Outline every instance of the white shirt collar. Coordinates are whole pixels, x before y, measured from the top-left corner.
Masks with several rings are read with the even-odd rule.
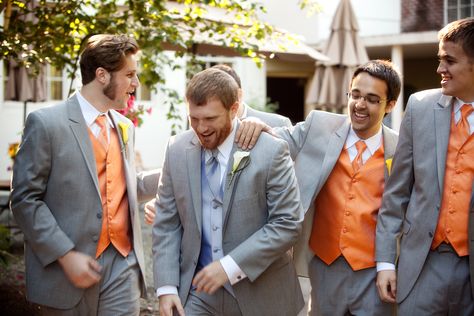
[[[454,112],[456,116],[459,112],[462,106],[462,105],[467,104],[472,104],[470,105],[474,106],[474,102],[465,102],[457,98],[455,98],[454,101]]]
[[[381,125],[377,133],[367,139],[363,140],[366,144],[368,149],[369,149],[371,155],[372,155],[377,151],[381,144],[382,140],[382,127]],[[349,133],[346,140],[346,148],[349,148],[353,146],[357,141],[361,140],[357,135],[351,126]]]
[[[107,112],[103,113],[99,111],[83,97],[79,91],[76,91],[76,95],[82,112],[83,116],[88,127],[90,127],[95,124],[95,122],[96,118],[100,115],[106,115],[107,119],[108,122],[110,127],[113,127],[112,121],[110,117]]]

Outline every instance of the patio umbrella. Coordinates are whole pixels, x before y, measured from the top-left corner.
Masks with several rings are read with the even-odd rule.
[[[345,107],[347,103],[346,93],[354,70],[358,65],[368,61],[367,53],[358,35],[359,28],[356,17],[351,5],[350,0],[341,0],[333,18],[331,25],[331,32],[324,54],[331,60],[317,64],[315,73],[310,84],[305,103],[312,104],[317,108],[323,108],[329,110],[335,110],[341,112]]]
[[[27,68],[14,60],[9,60],[8,65],[8,79],[6,83],[5,100],[23,101],[23,124],[26,120],[27,108],[27,102],[40,102],[46,100],[46,86],[44,70],[44,66],[40,67],[39,73],[33,73],[31,69]],[[33,9],[36,5],[36,1],[29,1],[27,10],[29,13],[22,17],[23,20],[28,21],[36,22],[37,18],[31,13]]]
[[[5,100],[23,101],[23,123],[26,119],[27,107],[27,102],[40,102],[46,100],[46,84],[44,74],[42,68],[38,75],[34,75],[26,68],[11,60],[8,67],[8,79],[6,85]]]

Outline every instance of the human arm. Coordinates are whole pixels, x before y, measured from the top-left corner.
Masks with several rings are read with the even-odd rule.
[[[170,145],[168,144],[165,155],[165,159],[161,174],[161,178],[154,206],[155,212],[160,214],[154,219],[152,231],[152,238],[153,266],[155,286],[159,288],[163,286],[171,286],[178,287],[180,278],[180,265],[179,258],[181,250],[180,247],[182,235],[182,227],[176,204],[170,168]]]
[[[393,302],[396,294],[397,280],[395,265],[397,258],[397,244],[400,237],[407,207],[409,202],[414,181],[413,144],[412,119],[412,106],[410,101],[400,128],[400,135],[396,151],[393,158],[391,175],[386,184],[383,196],[382,205],[379,211],[378,215],[376,231],[376,259],[378,268],[377,281],[377,286],[381,299],[387,302]],[[392,265],[387,267],[387,263]],[[385,264],[385,268],[381,267]]]
[[[50,124],[46,117],[37,112],[33,112],[29,115],[25,125],[22,141],[13,166],[11,201],[11,208],[16,221],[24,234],[29,245],[43,266],[47,266],[74,248],[74,243],[61,227],[45,199],[48,189],[48,183],[51,179],[54,146],[53,142],[54,134],[49,128]]]

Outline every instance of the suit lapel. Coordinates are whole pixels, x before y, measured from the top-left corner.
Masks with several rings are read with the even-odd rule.
[[[70,124],[71,129],[79,147],[85,161],[90,174],[96,188],[98,194],[100,199],[100,192],[97,173],[94,153],[93,150],[88,130],[89,129],[85,122],[84,117],[82,113],[76,96],[72,96],[67,102],[68,112]]]
[[[449,139],[450,132],[452,101],[451,103],[452,98],[450,97],[442,96],[437,104],[434,108],[434,122],[436,150],[437,171],[438,177],[439,192],[443,192],[444,174],[445,167],[446,161],[447,150]]]
[[[332,171],[335,165],[338,160],[341,153],[344,148],[344,145],[349,131],[350,125],[349,119],[344,121],[344,122],[331,136],[327,146],[327,151],[324,157],[321,169],[322,170],[320,178],[316,190],[319,191],[321,185],[325,183],[328,177]]]
[[[224,184],[223,209],[222,208],[223,214],[223,231],[225,231],[227,221],[229,213],[229,208],[233,201],[235,191],[237,183],[240,177],[241,171],[234,174],[231,173],[232,168],[234,160],[233,158],[234,154],[238,148],[236,144],[234,143],[232,150],[230,154],[226,172]]]
[[[191,141],[191,146],[186,149],[186,153],[187,173],[189,175],[191,196],[192,198],[195,214],[198,227],[200,233],[202,233],[202,209],[201,176],[201,147],[198,140],[196,136],[194,135]]]
[[[389,159],[392,159],[395,152],[398,138],[397,137],[396,133],[384,125],[382,125],[382,129],[384,154],[384,178],[386,182],[388,180],[389,172],[386,161]]]

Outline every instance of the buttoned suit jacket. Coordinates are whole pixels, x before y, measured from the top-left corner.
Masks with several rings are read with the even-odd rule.
[[[26,122],[20,148],[14,164],[12,183],[11,206],[16,221],[24,233],[27,300],[40,304],[62,309],[69,309],[76,305],[83,295],[84,289],[77,288],[67,279],[57,259],[72,249],[94,257],[102,225],[102,205],[94,154],[88,130],[76,96],[72,97],[58,105],[41,109],[30,114]],[[111,118],[119,136],[127,187],[133,246],[140,267],[143,295],[145,288],[143,275],[144,267],[144,260],[138,203],[138,199],[151,199],[156,194],[158,177],[156,171],[136,176],[134,154],[134,131],[132,122],[114,110],[110,110]],[[128,142],[124,144],[118,121],[128,124]]]
[[[291,155],[295,164],[295,170],[301,195],[302,205],[305,212],[305,217],[301,237],[294,248],[294,257],[298,274],[302,276],[308,276],[308,264],[314,254],[309,247],[309,240],[312,228],[314,215],[314,201],[331,173],[345,147],[345,143],[351,127],[349,116],[321,111],[311,111],[304,122],[299,123],[291,128],[275,128],[277,135],[288,142]],[[396,147],[398,134],[382,124],[382,129],[385,161],[393,156]],[[387,180],[389,173],[386,163],[384,169],[385,181]]]
[[[454,98],[442,95],[440,89],[433,89],[420,92],[412,95],[409,100],[401,126],[399,143],[393,161],[393,171],[386,187],[377,225],[376,246],[376,261],[396,263],[398,254],[397,249],[398,239],[400,243],[397,272],[397,302],[403,301],[409,294],[421,272],[430,249],[435,231],[437,226],[443,191],[447,151],[450,133],[451,115]],[[470,185],[471,195],[468,226],[469,256],[474,255],[474,224],[473,189]],[[470,267],[471,285],[474,284],[474,262],[470,259]]]
[[[228,170],[224,181],[222,243],[224,255],[230,255],[248,277],[232,285],[234,294],[243,315],[295,315],[302,309],[304,302],[292,260],[286,252],[295,242],[301,230],[303,215],[295,174],[286,143],[266,134],[261,136],[252,150],[248,160],[244,159],[235,173],[231,172],[233,164],[233,155],[237,149],[235,143],[228,163]],[[156,201],[156,216],[153,228],[154,277],[156,289],[166,285],[177,286],[183,307],[186,302],[196,270],[201,247],[202,225],[201,170],[201,146],[195,132],[190,130],[170,139],[166,153]]]
[[[254,109],[249,106],[245,104],[243,105],[246,107],[247,113],[247,117],[254,117],[258,118],[266,124],[270,126],[271,127],[281,127],[285,126],[289,127],[292,126],[290,119],[284,116],[274,113],[270,113],[261,111]]]

